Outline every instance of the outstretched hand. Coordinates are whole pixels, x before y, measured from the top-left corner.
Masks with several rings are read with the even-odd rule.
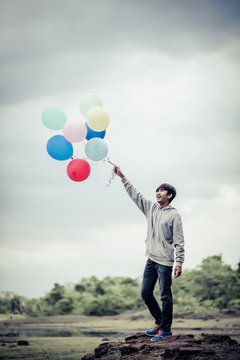
[[[114,172],[122,179],[125,177],[120,168],[121,167],[115,166],[114,168]]]
[[[176,278],[180,276],[182,272],[182,267],[178,265],[176,265],[174,269],[174,278]]]

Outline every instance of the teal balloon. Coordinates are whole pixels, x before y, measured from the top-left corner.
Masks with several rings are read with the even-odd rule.
[[[52,106],[45,108],[42,113],[42,121],[44,125],[48,128],[52,130],[58,130],[62,129],[67,120],[67,117],[64,111],[60,108],[56,106]]]
[[[103,106],[103,103],[101,98],[97,95],[93,93],[88,93],[90,94],[86,94],[80,101],[80,110],[83,115],[86,116],[89,110],[94,107],[99,106]]]
[[[103,159],[107,156],[108,151],[108,147],[105,141],[100,138],[93,138],[89,140],[85,146],[85,152],[86,154],[89,159],[95,161],[99,161]]]
[[[55,135],[48,140],[47,145],[47,151],[48,153],[53,159],[58,160],[66,160],[72,157],[73,153],[73,147],[71,143],[67,140],[66,140],[64,136],[60,135]]]

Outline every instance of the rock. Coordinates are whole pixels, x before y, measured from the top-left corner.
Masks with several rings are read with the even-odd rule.
[[[109,341],[109,339],[107,338],[103,338],[102,341]]]
[[[236,340],[232,339],[231,339],[229,335],[222,335],[210,334],[212,335],[202,333],[201,336],[202,341],[203,341],[207,343],[223,343],[231,346],[232,345],[238,345],[238,342]]]
[[[192,334],[182,335],[175,335],[166,337],[153,343],[150,338],[143,333],[137,333],[136,335],[130,336],[125,339],[125,342],[111,342],[100,344],[95,350],[95,354],[87,354],[81,359],[86,360],[93,360],[97,359],[110,360],[152,360],[156,359],[161,360],[207,360],[211,359],[226,360],[236,360],[240,359],[240,347],[236,340],[231,339],[228,335],[205,334],[201,334],[201,337],[196,339]]]
[[[92,354],[86,354],[84,357],[85,360],[94,360],[95,358],[96,357]]]
[[[17,343],[18,346],[29,346],[29,342],[26,340],[19,340]]]

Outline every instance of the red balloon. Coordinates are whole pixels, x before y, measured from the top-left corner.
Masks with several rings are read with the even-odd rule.
[[[91,169],[89,164],[86,160],[80,159],[73,159],[68,165],[67,169],[67,173],[70,179],[77,182],[83,181],[89,176]]]

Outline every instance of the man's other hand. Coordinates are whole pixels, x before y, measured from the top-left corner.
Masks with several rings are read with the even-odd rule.
[[[180,276],[182,272],[182,267],[178,265],[176,267],[175,265],[174,272],[174,278],[176,278]]]
[[[118,166],[115,166],[114,168],[114,172],[122,179],[125,177],[121,170]]]

